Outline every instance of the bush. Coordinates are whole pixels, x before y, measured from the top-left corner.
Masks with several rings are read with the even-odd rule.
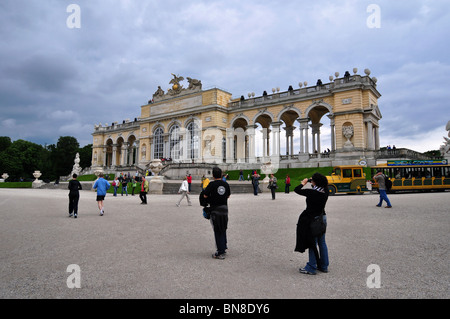
[[[0,188],[32,188],[32,182],[2,182],[4,183],[0,183]]]

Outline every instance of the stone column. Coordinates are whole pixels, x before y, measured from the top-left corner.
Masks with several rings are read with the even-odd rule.
[[[234,130],[231,128],[227,128],[226,131],[226,162],[229,163],[234,163]]]
[[[112,161],[111,165],[114,166],[116,166],[116,162],[117,150],[117,146],[115,143],[112,147]]]
[[[273,143],[272,141],[273,154],[271,155],[276,156],[274,157],[280,156],[280,127],[282,123],[280,122],[274,122],[272,123],[273,133]]]
[[[335,132],[335,120],[333,115],[328,115],[329,120],[330,118],[331,135],[331,151],[335,151],[336,149]]]
[[[374,150],[374,145],[373,128],[373,124],[370,119],[367,122],[366,120],[367,126],[367,143],[366,148],[369,150]]]
[[[320,123],[315,123],[317,124],[311,124],[313,139],[313,152],[318,151],[316,152],[320,154],[320,127],[324,124]],[[317,140],[317,145],[316,142],[316,138]]]
[[[248,155],[249,159],[249,163],[256,163],[256,152],[255,135],[256,131],[255,130],[257,126],[255,125],[250,125],[246,127],[246,133],[248,137],[248,145],[249,153]]]

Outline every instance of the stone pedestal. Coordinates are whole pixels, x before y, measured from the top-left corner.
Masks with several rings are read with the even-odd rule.
[[[156,159],[152,160],[149,166],[150,170],[155,174],[151,178],[149,184],[149,194],[163,194],[163,185],[164,181],[162,176],[158,176],[159,172],[161,171],[163,167],[162,163],[160,159]]]

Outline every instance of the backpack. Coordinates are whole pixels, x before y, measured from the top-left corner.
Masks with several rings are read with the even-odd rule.
[[[385,176],[385,185],[387,190],[390,190],[392,187],[392,181],[388,178],[390,177]]]

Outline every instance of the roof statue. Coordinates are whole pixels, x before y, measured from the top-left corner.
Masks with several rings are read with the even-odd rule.
[[[157,91],[153,95],[153,101],[159,101],[165,99],[193,92],[202,90],[202,84],[200,80],[187,77],[186,78],[189,84],[188,88],[186,90],[181,83],[186,79],[182,76],[177,75],[172,73],[173,77],[169,83],[173,85],[168,89],[166,94],[159,85]],[[152,101],[149,101],[150,104]]]

